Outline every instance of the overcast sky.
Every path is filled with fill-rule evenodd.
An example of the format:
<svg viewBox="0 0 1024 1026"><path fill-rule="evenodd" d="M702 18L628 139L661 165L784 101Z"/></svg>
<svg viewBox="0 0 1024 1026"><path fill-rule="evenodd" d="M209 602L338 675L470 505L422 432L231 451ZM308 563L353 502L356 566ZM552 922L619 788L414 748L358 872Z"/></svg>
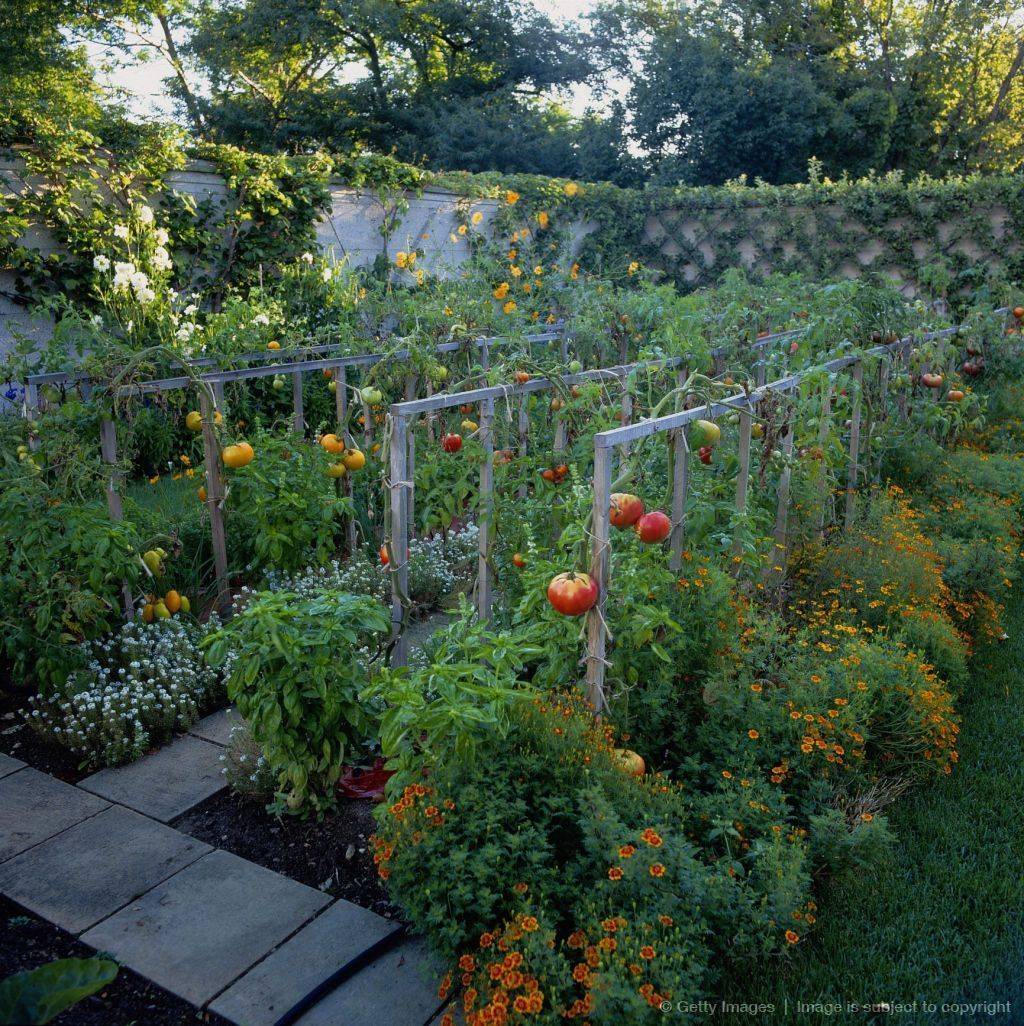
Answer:
<svg viewBox="0 0 1024 1026"><path fill-rule="evenodd" d="M171 117L172 107L161 82L170 75L170 69L162 59L153 59L148 61L140 61L100 74L100 81L126 89L131 96L130 106L136 115L162 117ZM535 7L556 19L572 19L593 9L599 0L533 0ZM588 86L582 85L576 87L570 95L565 97L570 108L577 113L582 113L592 100ZM102 49L92 46L89 51L97 67L102 67L107 56Z"/></svg>

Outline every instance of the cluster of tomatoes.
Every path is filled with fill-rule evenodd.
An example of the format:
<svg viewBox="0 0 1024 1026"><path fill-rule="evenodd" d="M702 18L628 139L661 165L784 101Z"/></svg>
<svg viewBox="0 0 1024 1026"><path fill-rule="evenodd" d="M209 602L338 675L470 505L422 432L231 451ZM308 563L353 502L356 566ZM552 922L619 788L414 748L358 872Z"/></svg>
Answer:
<svg viewBox="0 0 1024 1026"><path fill-rule="evenodd" d="M633 529L642 543L654 545L665 540L671 532L671 521L665 513L658 510L646 511L642 499L631 493L616 493L611 496L609 518L612 525L621 530ZM593 608L599 597L598 585L588 574L569 571L555 576L548 585L547 594L548 601L557 612L567 616L579 616ZM513 563L518 567L525 566L525 561L520 553L513 555Z"/></svg>

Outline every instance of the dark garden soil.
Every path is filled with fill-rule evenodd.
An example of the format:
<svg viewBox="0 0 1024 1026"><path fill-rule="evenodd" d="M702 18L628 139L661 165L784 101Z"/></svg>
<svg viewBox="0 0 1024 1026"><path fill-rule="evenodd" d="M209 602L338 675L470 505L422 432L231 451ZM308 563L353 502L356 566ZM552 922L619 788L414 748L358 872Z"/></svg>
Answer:
<svg viewBox="0 0 1024 1026"><path fill-rule="evenodd" d="M14 694L0 687L0 752L21 760L36 769L70 783L76 783L88 776L91 770L79 768L79 757L64 748L47 742L28 726L22 714L28 703L28 696L24 694Z"/></svg>
<svg viewBox="0 0 1024 1026"><path fill-rule="evenodd" d="M375 804L369 800L344 799L336 812L319 821L315 818L277 817L267 812L265 800L238 795L229 791L210 798L174 822L174 827L201 840L296 880L388 917L397 915L377 874L369 839L375 828L372 812Z"/></svg>
<svg viewBox="0 0 1024 1026"><path fill-rule="evenodd" d="M228 1021L213 1013L201 1012L187 1002L173 995L122 966L115 981L102 991L66 1011L52 1021L57 1026L188 1026L201 1023L210 1026L229 1026ZM61 958L94 956L96 952L59 928L38 918L4 897L0 897L0 980L12 973L28 970Z"/></svg>

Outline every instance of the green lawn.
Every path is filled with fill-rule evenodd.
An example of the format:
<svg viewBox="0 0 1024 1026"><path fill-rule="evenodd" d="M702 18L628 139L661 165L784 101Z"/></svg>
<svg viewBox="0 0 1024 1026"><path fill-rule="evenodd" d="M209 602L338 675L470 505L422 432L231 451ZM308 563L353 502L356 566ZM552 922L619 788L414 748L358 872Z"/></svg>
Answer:
<svg viewBox="0 0 1024 1026"><path fill-rule="evenodd" d="M950 777L904 797L891 810L890 820L899 837L888 866L859 878L837 880L823 890L818 929L787 963L750 981L734 983L725 1000L772 1003L775 1012L710 1017L723 1023L965 1023L969 1022L1024 1023L1024 703L1020 669L1024 664L1024 597L1020 595L1005 613L1009 640L983 648L975 655L969 692L960 702L963 718L959 766ZM795 1002L886 1002L918 1007L887 1015L798 1009ZM1002 1008L958 1014L941 1008L947 1002L1003 1002ZM933 1012L922 1007L923 1001L938 1005Z"/></svg>

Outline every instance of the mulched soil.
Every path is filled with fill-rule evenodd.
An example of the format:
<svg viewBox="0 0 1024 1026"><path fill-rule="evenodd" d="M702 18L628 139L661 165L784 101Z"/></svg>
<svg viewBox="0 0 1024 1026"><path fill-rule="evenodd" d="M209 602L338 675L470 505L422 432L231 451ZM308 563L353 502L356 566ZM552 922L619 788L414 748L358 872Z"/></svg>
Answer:
<svg viewBox="0 0 1024 1026"><path fill-rule="evenodd" d="M201 1023L210 1026L229 1026L228 1021L217 1015L199 1011L187 1002L173 995L122 966L115 981L102 991L66 1011L52 1021L57 1026L194 1026ZM31 969L61 958L95 956L95 952L61 929L38 918L0 895L0 979L12 973Z"/></svg>
<svg viewBox="0 0 1024 1026"><path fill-rule="evenodd" d="M319 889L390 918L398 915L377 875L368 838L375 830L372 800L343 799L337 811L319 821L315 818L277 817L267 812L265 800L242 796L228 791L212 797L173 822L174 827L201 840L308 885Z"/></svg>

